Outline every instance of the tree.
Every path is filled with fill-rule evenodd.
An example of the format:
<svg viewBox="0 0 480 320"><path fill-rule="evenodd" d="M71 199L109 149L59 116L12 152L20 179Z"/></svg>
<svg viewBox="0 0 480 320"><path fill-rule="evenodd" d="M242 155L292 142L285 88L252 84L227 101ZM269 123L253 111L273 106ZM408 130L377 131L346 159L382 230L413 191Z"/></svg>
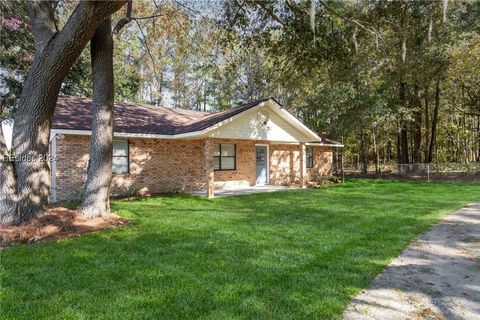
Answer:
<svg viewBox="0 0 480 320"><path fill-rule="evenodd" d="M113 42L110 19L108 18L97 28L94 35L91 40L91 54L93 81L92 132L90 146L90 155L87 176L87 180L84 188L82 201L80 207L81 214L89 218L108 215L110 211L109 199L112 174L113 126L114 85L113 72Z"/></svg>
<svg viewBox="0 0 480 320"><path fill-rule="evenodd" d="M480 161L480 135L478 63L478 42L480 2L446 2L370 1L341 2L328 0L267 2L249 1L229 1L210 6L178 0L172 1L136 2L123 20L125 27L117 31L117 44L114 49L115 96L118 100L143 101L156 105L202 110L217 110L231 107L242 102L272 96L313 129L337 139L344 137L347 145L345 152L346 161L379 163L433 161ZM62 85L61 91L77 95L90 95L90 69L85 51ZM0 61L8 61L9 70L25 70L14 58L15 41L8 41L5 46L8 55L1 57ZM8 15L8 27L16 27L19 21ZM21 46L21 57L28 57L28 46ZM32 39L32 33L24 32L21 39ZM395 158L395 146L399 154Z"/></svg>
<svg viewBox="0 0 480 320"><path fill-rule="evenodd" d="M49 202L50 180L50 173L48 161L48 148L51 123L59 91L63 80L89 40L93 35L96 29L105 19L124 5L126 1L81 1L76 7L68 19L61 31L58 30L54 14L55 10L53 2L34 0L28 2L28 9L35 42L35 53L31 67L18 104L13 133L14 164L2 162L2 170L13 165L13 170L4 170L12 173L0 177L2 186L8 181L16 181L6 190L2 190L0 197L0 203L8 203L2 199L13 198L16 205L11 205L0 208L2 220L17 223L45 214Z"/></svg>
<svg viewBox="0 0 480 320"><path fill-rule="evenodd" d="M479 2L443 2L369 1L343 2L323 0L299 2L293 1L262 3L256 1L228 2L225 11L225 23L236 37L241 39L240 47L247 52L259 46L266 59L274 61L272 69L267 63L262 66L262 72L276 76L262 79L265 83L265 94L275 96L314 129L338 138L344 135L347 139L346 154L350 161L372 162L380 159L402 163L428 161L441 161L461 149L473 159L471 149L475 149L478 139L472 131L478 127L476 116L463 117L462 109L472 113L470 105L475 106L478 85L467 76L462 79L458 75L470 74L462 70L457 76L457 86L444 82L448 68L458 69L452 62L461 67L461 61L471 61L467 69L476 71L474 54L466 53L463 58L453 59L446 54L448 48L468 49L474 42L469 33L478 33ZM398 157L392 157L391 150L397 140ZM457 97L451 107L447 104L455 91ZM282 89L272 91L272 81ZM462 86L467 78L470 84ZM464 44L459 43L459 39L466 40Z"/></svg>

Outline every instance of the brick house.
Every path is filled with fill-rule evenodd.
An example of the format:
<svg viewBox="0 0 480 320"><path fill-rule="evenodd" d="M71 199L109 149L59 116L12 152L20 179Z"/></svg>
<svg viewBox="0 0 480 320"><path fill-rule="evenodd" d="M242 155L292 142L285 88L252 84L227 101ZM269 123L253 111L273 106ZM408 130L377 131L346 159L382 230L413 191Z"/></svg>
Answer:
<svg viewBox="0 0 480 320"><path fill-rule="evenodd" d="M309 181L332 174L332 148L342 146L335 142L319 136L303 124L273 99L265 99L224 111L214 113L123 103L115 103L115 111L112 194L120 194L133 189L142 195L185 190L204 190L210 198L214 195L214 188L271 184L284 185L296 184L303 186ZM60 96L58 101L52 125L50 149L53 160L51 164L52 178L52 202L62 201L79 195L86 179L91 131L91 99Z"/></svg>

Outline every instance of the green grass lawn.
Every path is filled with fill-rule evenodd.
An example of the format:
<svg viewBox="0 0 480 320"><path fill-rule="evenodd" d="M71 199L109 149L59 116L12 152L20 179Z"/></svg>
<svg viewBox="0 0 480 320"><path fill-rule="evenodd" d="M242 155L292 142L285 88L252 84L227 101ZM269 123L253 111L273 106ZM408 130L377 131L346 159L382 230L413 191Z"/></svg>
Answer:
<svg viewBox="0 0 480 320"><path fill-rule="evenodd" d="M299 190L215 199L211 200L184 195L115 202L112 207L117 213L134 221L134 225L121 229L101 231L80 237L7 248L1 252L1 275L0 319L321 319L340 318L350 298L363 288L416 236L427 229L442 216L480 198L480 186L472 184L441 184L413 182L353 180L323 190Z"/></svg>

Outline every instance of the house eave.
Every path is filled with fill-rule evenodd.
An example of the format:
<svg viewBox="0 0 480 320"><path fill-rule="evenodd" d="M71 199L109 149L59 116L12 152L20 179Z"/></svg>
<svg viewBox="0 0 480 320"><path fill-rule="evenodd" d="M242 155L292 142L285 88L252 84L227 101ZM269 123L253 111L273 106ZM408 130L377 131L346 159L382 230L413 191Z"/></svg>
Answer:
<svg viewBox="0 0 480 320"><path fill-rule="evenodd" d="M203 131L199 131L174 135L150 134L136 133L132 133L114 132L114 138L125 138L162 139L193 139L208 138L207 134L209 130L206 133L204 129ZM51 131L51 138L56 134L64 135L91 136L91 130L83 130L61 129L53 128ZM301 142L282 141L272 140L267 140L274 144L289 144L296 145ZM306 142L305 145L325 146L330 147L343 147L343 145L334 145L328 144L312 143ZM232 139L230 138L223 138L219 137L219 139ZM240 140L253 140L251 139L237 139Z"/></svg>
<svg viewBox="0 0 480 320"><path fill-rule="evenodd" d="M302 132L311 138L310 141L312 141L321 140L321 139L315 132L310 129L292 114L276 101L276 100L272 98L267 101L269 102L276 107L279 112L294 126L300 131Z"/></svg>
<svg viewBox="0 0 480 320"><path fill-rule="evenodd" d="M133 133L118 132L114 132L114 137L129 138L135 138L158 139L180 139L193 138L200 137L202 133L200 130L195 132L185 133L172 135L158 134ZM55 133L68 135L72 135L91 136L91 130L82 130L66 129L62 129L52 128L52 134Z"/></svg>
<svg viewBox="0 0 480 320"><path fill-rule="evenodd" d="M344 148L344 145L342 144L336 144L322 143L312 142L308 142L310 143L305 143L305 145L312 146L320 146L331 147Z"/></svg>

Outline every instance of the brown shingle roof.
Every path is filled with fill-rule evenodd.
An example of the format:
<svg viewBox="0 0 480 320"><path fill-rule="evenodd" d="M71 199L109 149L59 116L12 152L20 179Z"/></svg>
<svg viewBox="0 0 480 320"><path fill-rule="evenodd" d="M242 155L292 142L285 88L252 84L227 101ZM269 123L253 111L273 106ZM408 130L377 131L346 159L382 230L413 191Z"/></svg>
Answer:
<svg viewBox="0 0 480 320"><path fill-rule="evenodd" d="M322 139L319 141L314 141L314 143L318 143L326 145L341 145L343 144L339 142L326 137L322 135L317 133L317 135Z"/></svg>
<svg viewBox="0 0 480 320"><path fill-rule="evenodd" d="M161 107L129 103L115 103L114 110L115 117L114 126L114 131L121 133L150 134L171 135L199 131L207 128L253 107L269 99L264 99L220 112L212 113L181 109L176 109ZM91 130L92 114L91 103L91 99L66 96L59 96L53 120L52 129L59 129L82 130Z"/></svg>

